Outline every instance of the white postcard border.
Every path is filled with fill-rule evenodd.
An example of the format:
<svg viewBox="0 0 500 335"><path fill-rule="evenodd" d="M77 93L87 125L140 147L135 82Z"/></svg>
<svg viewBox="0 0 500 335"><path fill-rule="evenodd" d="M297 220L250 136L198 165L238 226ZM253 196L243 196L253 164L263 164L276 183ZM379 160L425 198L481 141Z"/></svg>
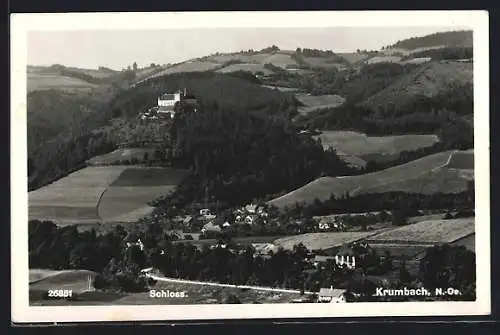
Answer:
<svg viewBox="0 0 500 335"><path fill-rule="evenodd" d="M81 322L171 320L250 319L285 318L392 316L435 316L488 315L491 308L490 258L489 101L489 20L487 11L396 11L326 12L227 12L171 13L70 13L48 14L11 14L11 270L12 322ZM234 27L398 27L421 26L444 27L468 27L473 30L474 56L474 110L476 225L476 256L477 300L473 302L416 302L324 304L277 304L133 306L91 306L37 307L29 306L28 289L28 219L26 102L27 88L27 31L96 30L176 29Z"/></svg>

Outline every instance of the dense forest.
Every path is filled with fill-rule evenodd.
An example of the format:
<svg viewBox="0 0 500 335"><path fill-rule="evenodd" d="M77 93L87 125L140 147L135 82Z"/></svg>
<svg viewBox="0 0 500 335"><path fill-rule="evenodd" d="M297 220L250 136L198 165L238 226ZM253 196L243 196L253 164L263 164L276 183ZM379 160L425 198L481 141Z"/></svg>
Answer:
<svg viewBox="0 0 500 335"><path fill-rule="evenodd" d="M306 217L318 216L347 213L358 213L391 210L396 210L403 211L407 217L418 215L419 211L424 210L450 210L473 211L475 202L474 188L463 192L446 194L438 193L429 195L419 194L412 194L401 192L396 192L376 193L359 195L352 197L346 195L342 197L336 197L332 195L329 200L323 201L317 199L311 204L306 206L299 204L285 209L285 212Z"/></svg>
<svg viewBox="0 0 500 335"><path fill-rule="evenodd" d="M472 31L452 31L448 32L441 32L428 35L420 37L414 37L400 41L399 41L392 45L385 47L388 48L399 48L411 50L419 48L441 46L472 46L473 40L473 36Z"/></svg>
<svg viewBox="0 0 500 335"><path fill-rule="evenodd" d="M388 253L379 256L369 245L355 243L349 246L348 253L354 255L358 261L355 271L340 267L333 261L327 262L324 267L314 267L308 260L312 253L300 244L289 250L280 249L269 257L258 255L253 248L234 244L229 240L224 241L226 248L213 248L205 247L200 250L188 243L172 243L170 235L161 232L160 226L150 225L144 233L128 234L120 226L105 235L96 235L95 231L80 232L74 227L57 228L52 222L31 221L29 232L29 268L69 269L89 269L99 273L94 282L95 288L131 292L145 291L148 285L155 285L140 275L140 270L151 265L166 276L194 280L288 288L303 290L319 291L321 287L333 286L347 289L350 299L357 300L372 299L374 287L384 278L390 278L384 286L389 287L426 285L430 288L441 286L459 288L463 293L459 300L473 300L475 293L475 255L462 247L443 246L430 248L421 262L419 272L412 276L401 263L396 266L396 260ZM135 242L139 237L143 243L144 250L135 245L127 247L125 242Z"/></svg>
<svg viewBox="0 0 500 335"><path fill-rule="evenodd" d="M352 172L333 151L324 151L320 143L308 137L299 136L290 124L280 119L266 118L239 111L206 105L205 110L198 113L187 114L175 119L172 129L172 150L170 154L172 166L189 169L193 174L178 187L172 198L180 197L188 202L201 200L207 188L210 196L230 205L241 204L266 194L271 194L294 189L324 174L331 175L344 175ZM288 109L287 105L281 108Z"/></svg>
<svg viewBox="0 0 500 335"><path fill-rule="evenodd" d="M419 58L422 57L430 57L434 61L450 60L467 59L473 59L473 47L446 47L448 48L431 49L413 53L403 59Z"/></svg>

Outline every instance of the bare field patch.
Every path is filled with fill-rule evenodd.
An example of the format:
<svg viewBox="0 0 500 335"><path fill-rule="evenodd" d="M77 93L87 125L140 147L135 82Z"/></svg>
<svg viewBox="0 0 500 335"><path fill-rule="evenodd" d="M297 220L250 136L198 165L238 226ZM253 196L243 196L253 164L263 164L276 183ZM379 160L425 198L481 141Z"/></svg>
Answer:
<svg viewBox="0 0 500 335"><path fill-rule="evenodd" d="M159 186L164 185L177 185L187 176L187 172L183 170L170 168L158 167L132 167L124 170L110 185L112 187L132 186L133 187Z"/></svg>
<svg viewBox="0 0 500 335"><path fill-rule="evenodd" d="M371 241L384 241L393 243L400 242L441 243L451 243L473 233L475 228L474 218L460 218L462 219L436 220L423 221L416 223L396 228L373 235L368 240L368 244Z"/></svg>
<svg viewBox="0 0 500 335"><path fill-rule="evenodd" d="M436 135L411 135L389 136L367 136L366 134L350 131L324 131L314 138L320 138L324 146L333 147L347 154L359 156L374 154L398 154L403 151L413 151L417 149L431 146L440 141Z"/></svg>
<svg viewBox="0 0 500 335"><path fill-rule="evenodd" d="M143 208L148 202L160 197L168 194L176 188L176 185L165 185L161 186L146 186L128 187L114 186L109 188L103 195L98 207L99 216L106 222L112 222L115 218L127 213Z"/></svg>
<svg viewBox="0 0 500 335"><path fill-rule="evenodd" d="M309 233L286 237L281 238L274 241L273 244L290 250L301 242L308 250L316 250L327 249L340 246L344 244L351 243L375 234L375 231L369 232L340 232L318 233Z"/></svg>
<svg viewBox="0 0 500 335"><path fill-rule="evenodd" d="M371 173L356 176L334 177L321 177L283 196L274 199L269 202L279 207L292 206L297 202L312 203L314 199L327 200L333 194L338 197L346 194L357 195L366 193L396 191L404 191L414 193L423 192L424 186L430 188L427 193L448 191L457 192L467 189L468 184L463 174L451 171L445 168L452 151L446 151L421 158L408 163Z"/></svg>

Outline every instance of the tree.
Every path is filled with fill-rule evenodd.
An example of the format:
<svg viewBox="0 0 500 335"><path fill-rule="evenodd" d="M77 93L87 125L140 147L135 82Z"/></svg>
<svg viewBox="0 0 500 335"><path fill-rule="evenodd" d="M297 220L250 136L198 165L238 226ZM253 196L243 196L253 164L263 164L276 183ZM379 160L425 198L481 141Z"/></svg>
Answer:
<svg viewBox="0 0 500 335"><path fill-rule="evenodd" d="M407 217L405 211L400 209L396 209L391 211L392 223L396 226L402 226L407 224Z"/></svg>
<svg viewBox="0 0 500 335"><path fill-rule="evenodd" d="M474 253L461 246L452 246L448 244L435 246L428 249L424 257L420 262L419 277L424 286L432 289L437 288L445 288L452 287L461 291L463 299L475 299L476 269L476 258Z"/></svg>

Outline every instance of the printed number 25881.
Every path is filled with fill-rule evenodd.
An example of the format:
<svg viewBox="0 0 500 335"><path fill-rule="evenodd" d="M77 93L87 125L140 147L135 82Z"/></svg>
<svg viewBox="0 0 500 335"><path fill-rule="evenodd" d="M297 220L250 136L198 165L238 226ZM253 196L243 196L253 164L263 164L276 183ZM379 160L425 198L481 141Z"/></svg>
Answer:
<svg viewBox="0 0 500 335"><path fill-rule="evenodd" d="M67 298L72 296L72 290L48 290L48 297L53 298Z"/></svg>

